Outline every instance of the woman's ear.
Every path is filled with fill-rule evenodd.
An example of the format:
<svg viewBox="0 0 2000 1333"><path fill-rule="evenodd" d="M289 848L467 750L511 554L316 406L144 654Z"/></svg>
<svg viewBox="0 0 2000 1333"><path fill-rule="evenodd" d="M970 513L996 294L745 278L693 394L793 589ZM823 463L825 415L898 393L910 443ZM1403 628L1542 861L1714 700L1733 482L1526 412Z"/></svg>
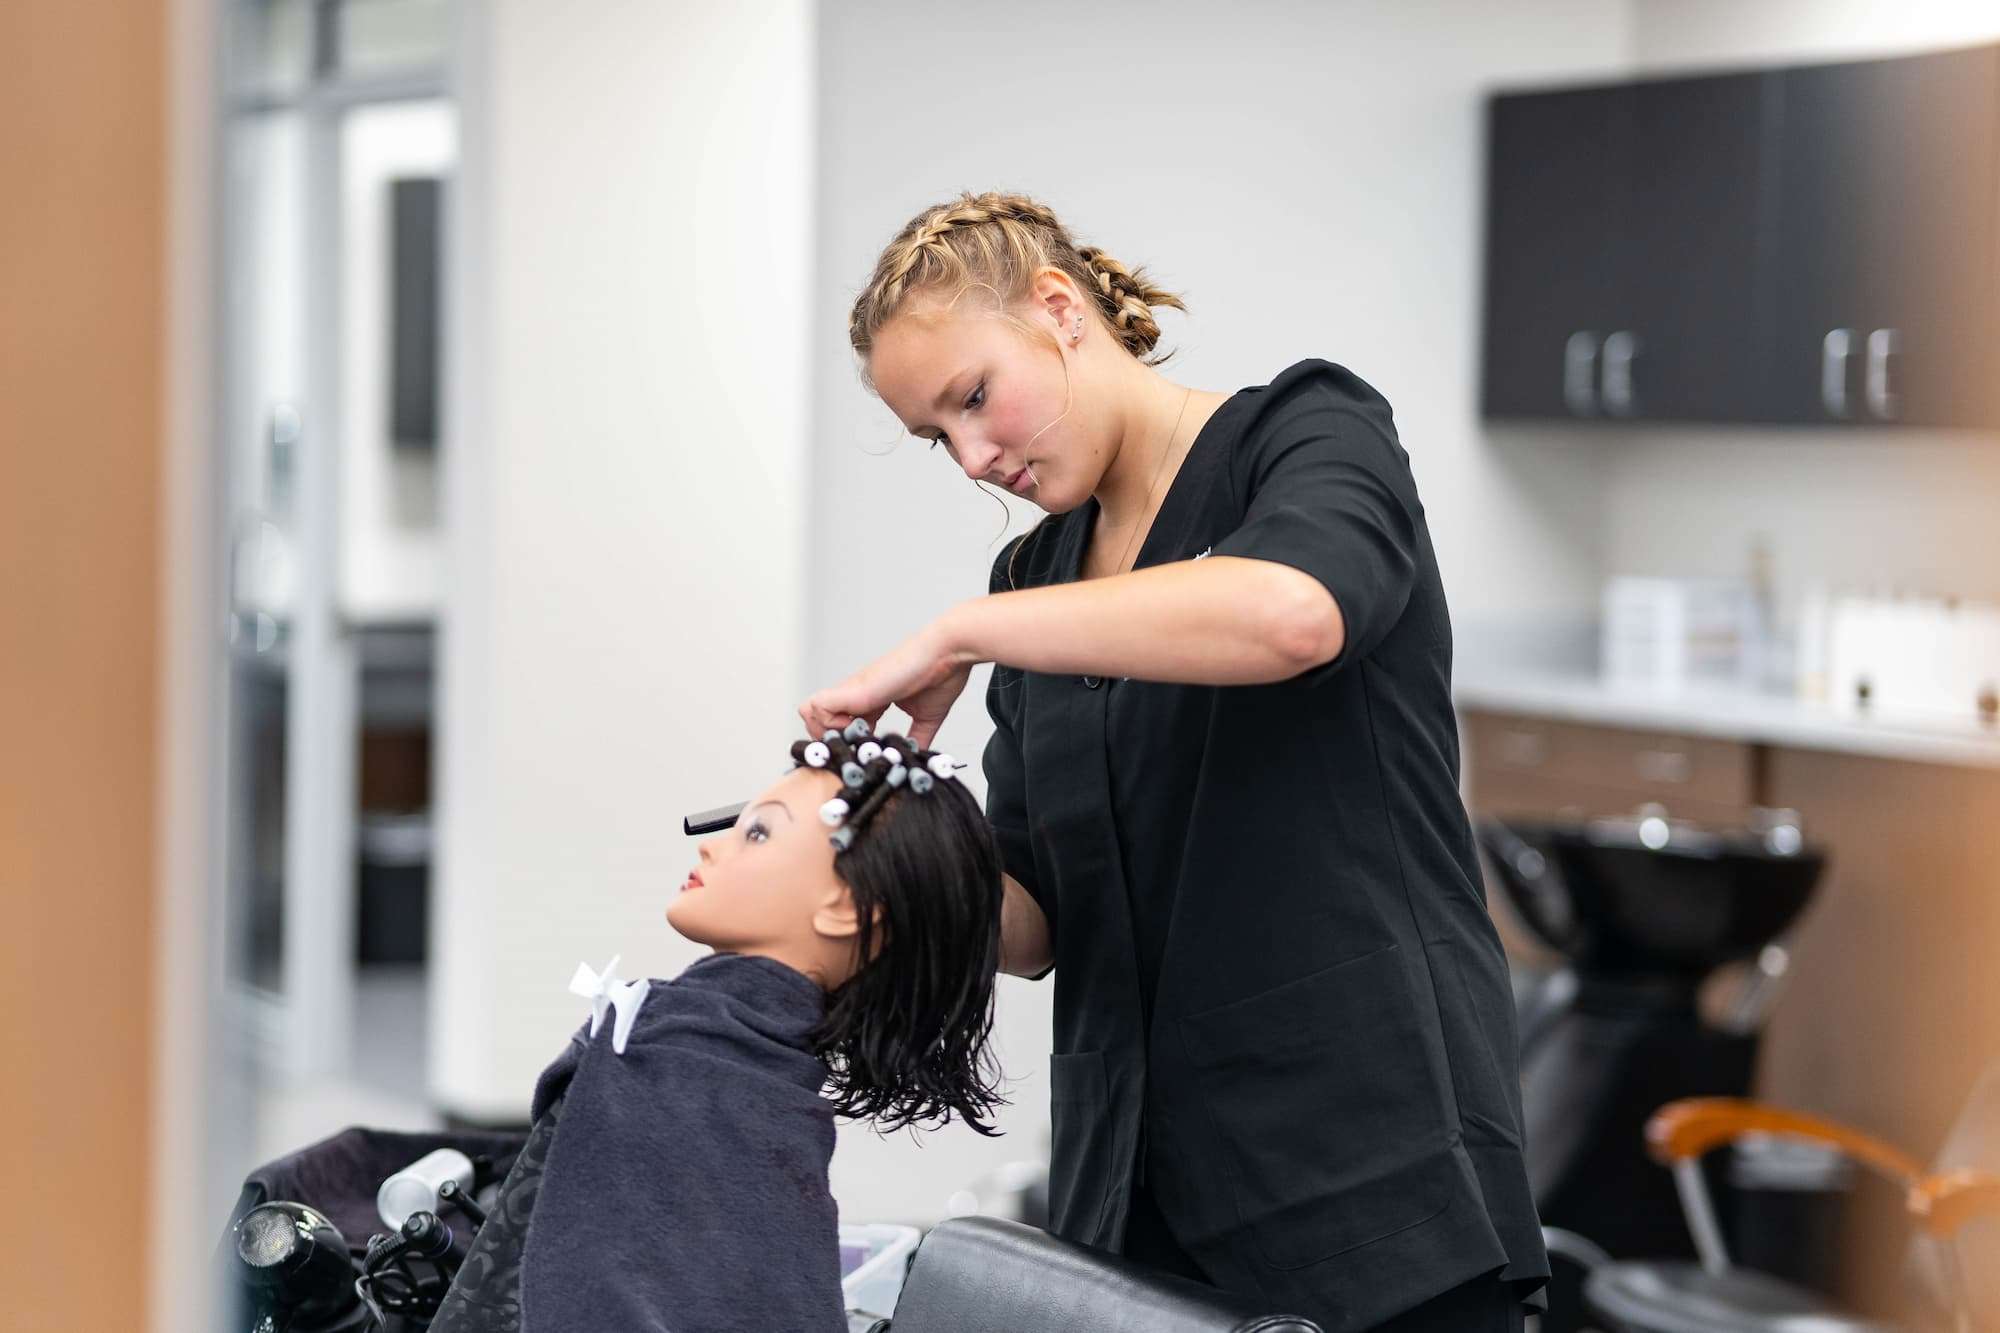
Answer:
<svg viewBox="0 0 2000 1333"><path fill-rule="evenodd" d="M1054 267L1044 267L1036 273L1030 285L1030 300L1038 317L1048 319L1059 340L1067 342L1076 328L1078 317L1084 313L1082 293L1069 275Z"/></svg>

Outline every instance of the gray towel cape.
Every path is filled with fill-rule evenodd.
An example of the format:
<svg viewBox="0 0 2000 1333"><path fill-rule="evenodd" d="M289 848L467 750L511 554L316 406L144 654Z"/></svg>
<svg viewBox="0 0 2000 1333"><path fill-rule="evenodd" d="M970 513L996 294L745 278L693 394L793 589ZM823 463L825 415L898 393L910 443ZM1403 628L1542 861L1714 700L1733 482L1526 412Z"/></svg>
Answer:
<svg viewBox="0 0 2000 1333"><path fill-rule="evenodd" d="M827 1180L834 1139L832 1105L819 1095L828 1071L808 1041L824 1013L825 995L811 979L769 958L716 953L693 964L672 982L653 981L621 1055L613 1051L613 1017L609 1012L594 1039L586 1023L538 1080L532 1103L534 1131L433 1326L436 1333L817 1333L844 1330L836 1209Z"/></svg>

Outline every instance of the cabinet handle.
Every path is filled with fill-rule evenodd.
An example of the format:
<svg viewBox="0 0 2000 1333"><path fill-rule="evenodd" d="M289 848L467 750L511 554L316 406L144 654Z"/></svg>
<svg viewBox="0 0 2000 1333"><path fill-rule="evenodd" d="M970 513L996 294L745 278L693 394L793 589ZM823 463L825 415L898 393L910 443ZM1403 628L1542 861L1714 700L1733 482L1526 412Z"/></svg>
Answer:
<svg viewBox="0 0 2000 1333"><path fill-rule="evenodd" d="M1598 337L1593 332L1579 331L1573 333L1566 342L1564 356L1564 398L1572 414L1578 416L1594 416L1597 412L1595 383L1598 352Z"/></svg>
<svg viewBox="0 0 2000 1333"><path fill-rule="evenodd" d="M1685 784L1692 776L1692 762L1685 752L1655 749L1638 751L1633 758L1636 774L1644 781L1674 784Z"/></svg>
<svg viewBox="0 0 2000 1333"><path fill-rule="evenodd" d="M1847 386L1848 380L1848 361L1852 353L1853 329L1837 328L1828 332L1823 338L1821 395L1824 408L1829 415L1838 419L1847 419L1850 414Z"/></svg>
<svg viewBox="0 0 2000 1333"><path fill-rule="evenodd" d="M1900 393L1891 388L1891 358L1900 357L1901 343L1899 330L1891 328L1875 329L1868 337L1865 388L1868 405L1875 416L1882 420L1895 420L1900 414Z"/></svg>
<svg viewBox="0 0 2000 1333"><path fill-rule="evenodd" d="M1632 362L1639 349L1638 339L1631 331L1617 331L1607 336L1603 343L1603 396L1607 412L1622 417L1633 415L1633 395Z"/></svg>

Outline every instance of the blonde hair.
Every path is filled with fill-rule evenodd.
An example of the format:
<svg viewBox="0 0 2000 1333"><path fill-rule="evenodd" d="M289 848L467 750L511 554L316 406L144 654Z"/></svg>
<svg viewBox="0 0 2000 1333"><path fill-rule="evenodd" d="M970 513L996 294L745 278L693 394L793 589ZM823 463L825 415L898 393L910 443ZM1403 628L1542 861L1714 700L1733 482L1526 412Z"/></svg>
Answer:
<svg viewBox="0 0 2000 1333"><path fill-rule="evenodd" d="M1145 365L1159 365L1171 355L1153 353L1161 333L1152 313L1154 308L1186 309L1179 296L1151 284L1142 268L1129 268L1099 248L1079 245L1047 206L1025 195L990 192L963 195L926 209L911 219L883 250L850 313L850 341L866 375L866 363L878 332L917 294L941 296L948 305L975 288L988 290L1008 318L1007 307L1027 294L1034 275L1045 267L1063 271L1091 297L1095 314L1123 347Z"/></svg>

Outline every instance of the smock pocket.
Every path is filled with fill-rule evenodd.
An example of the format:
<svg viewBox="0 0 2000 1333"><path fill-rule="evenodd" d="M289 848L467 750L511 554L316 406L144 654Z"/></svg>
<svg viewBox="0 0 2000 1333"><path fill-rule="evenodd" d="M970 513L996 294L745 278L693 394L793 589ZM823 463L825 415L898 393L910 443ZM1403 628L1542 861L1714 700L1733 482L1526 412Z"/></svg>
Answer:
<svg viewBox="0 0 2000 1333"><path fill-rule="evenodd" d="M1468 1145L1520 1149L1523 1143L1513 1092L1519 1082L1506 1071L1518 1066L1516 1034L1504 962L1452 941L1433 941L1426 948L1440 1008L1461 1125ZM1474 1002L1472 984L1477 981L1488 1000L1484 1005Z"/></svg>
<svg viewBox="0 0 2000 1333"><path fill-rule="evenodd" d="M1052 1055L1050 1069L1052 1147L1049 1192L1051 1231L1061 1238L1087 1244L1096 1242L1113 1176L1107 1076L1101 1051Z"/></svg>
<svg viewBox="0 0 2000 1333"><path fill-rule="evenodd" d="M1266 1261L1280 1270L1304 1267L1413 1226L1439 1213L1448 1204L1455 1177L1450 1136L1399 946L1390 946L1180 1021L1180 1032L1220 1142L1223 1160L1243 1224Z"/></svg>

